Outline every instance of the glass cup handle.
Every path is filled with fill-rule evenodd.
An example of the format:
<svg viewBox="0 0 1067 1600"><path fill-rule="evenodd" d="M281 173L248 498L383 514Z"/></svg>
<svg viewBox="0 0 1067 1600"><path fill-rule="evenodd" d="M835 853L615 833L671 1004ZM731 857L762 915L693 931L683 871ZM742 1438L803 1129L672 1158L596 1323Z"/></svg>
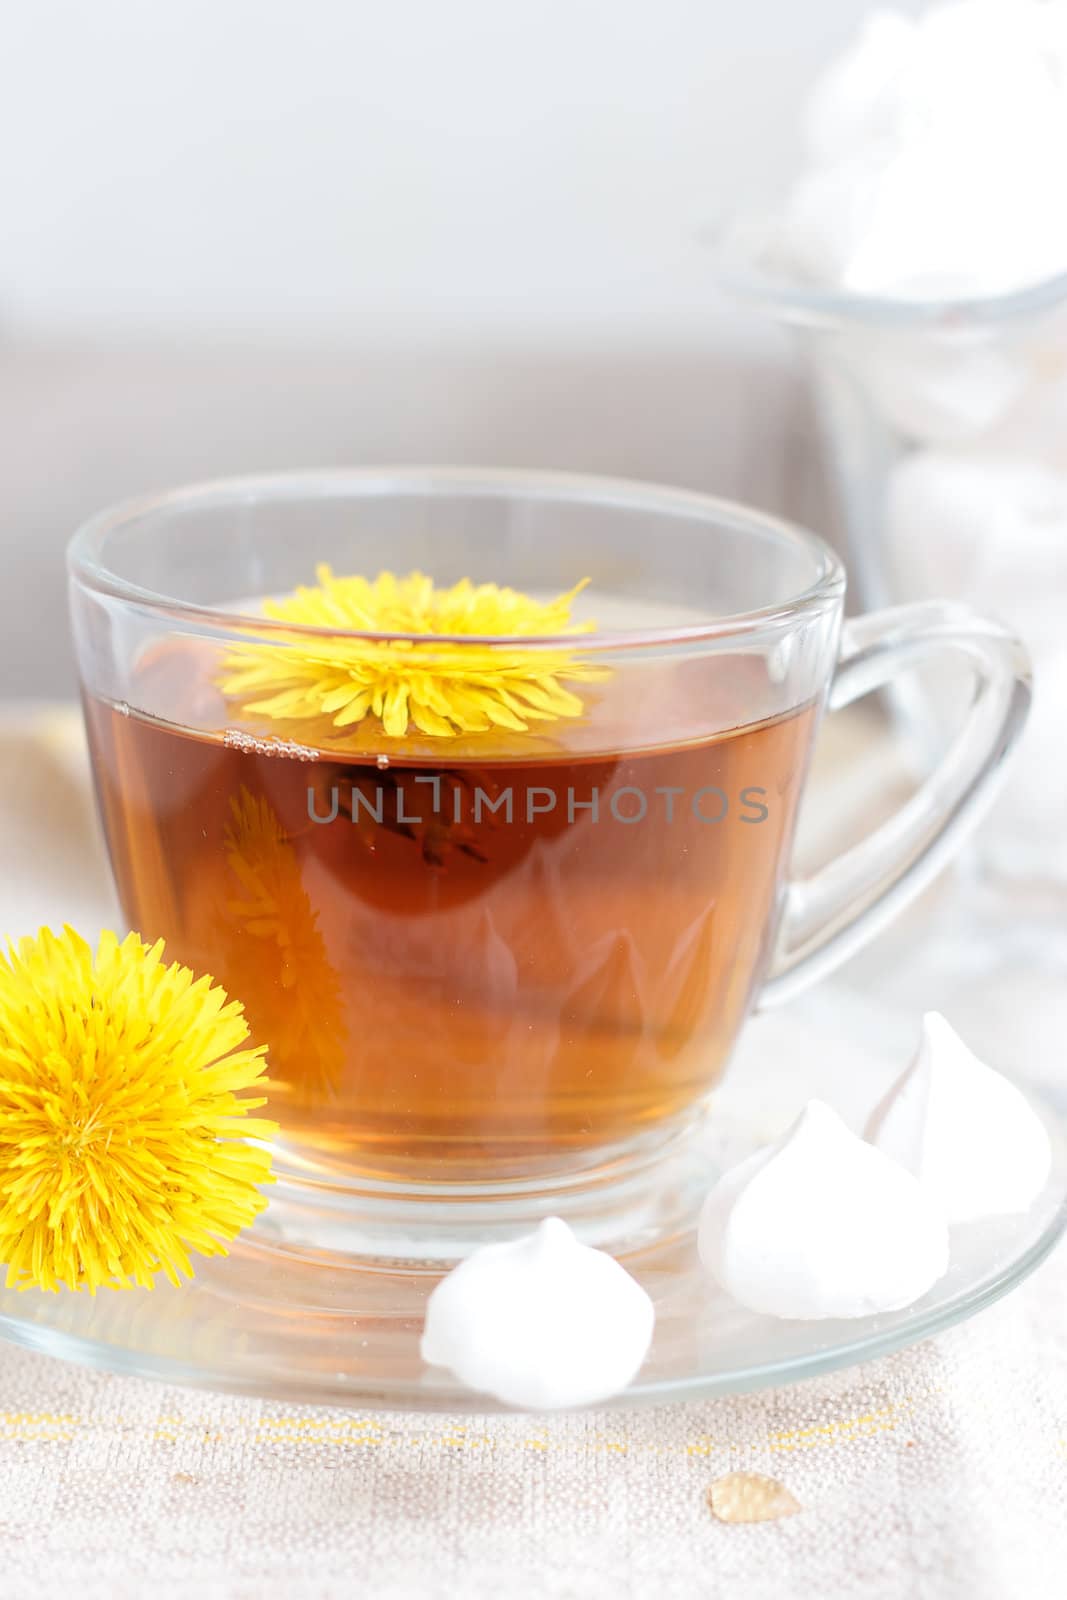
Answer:
<svg viewBox="0 0 1067 1600"><path fill-rule="evenodd" d="M844 624L839 664L828 696L828 710L840 709L888 683L901 671L949 654L964 658L974 673L974 694L962 726L943 757L915 794L864 840L841 854L809 879L790 881L785 894L774 957L756 1005L760 1010L789 998L848 958L930 882L995 795L998 776L1024 725L1030 702L1030 666L1025 646L1005 628L952 603L932 602L890 608L853 619Z"/></svg>

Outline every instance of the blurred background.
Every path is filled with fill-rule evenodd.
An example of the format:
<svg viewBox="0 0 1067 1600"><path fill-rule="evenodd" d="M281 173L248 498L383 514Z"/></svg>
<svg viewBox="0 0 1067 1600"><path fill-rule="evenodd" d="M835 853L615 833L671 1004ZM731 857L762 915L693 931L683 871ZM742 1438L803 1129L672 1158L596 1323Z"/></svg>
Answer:
<svg viewBox="0 0 1067 1600"><path fill-rule="evenodd" d="M301 466L425 460L547 466L623 474L712 489L826 525L828 514L803 387L785 334L717 293L700 229L774 183L793 158L798 114L811 78L872 8L863 0L535 0L302 0L187 0L175 7L130 0L7 0L0 60L0 488L0 694L38 697L73 691L61 550L81 519L114 499L207 476Z"/></svg>

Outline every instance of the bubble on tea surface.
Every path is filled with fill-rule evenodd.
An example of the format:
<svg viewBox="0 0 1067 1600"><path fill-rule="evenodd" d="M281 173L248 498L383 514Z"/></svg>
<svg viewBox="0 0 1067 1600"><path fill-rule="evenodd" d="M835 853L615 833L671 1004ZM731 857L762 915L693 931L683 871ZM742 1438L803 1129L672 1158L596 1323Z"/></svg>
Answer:
<svg viewBox="0 0 1067 1600"><path fill-rule="evenodd" d="M238 729L225 729L222 740L226 747L247 753L268 757L281 757L309 763L318 760L318 752L310 747L304 746L295 741L284 740L274 737L260 737Z"/></svg>

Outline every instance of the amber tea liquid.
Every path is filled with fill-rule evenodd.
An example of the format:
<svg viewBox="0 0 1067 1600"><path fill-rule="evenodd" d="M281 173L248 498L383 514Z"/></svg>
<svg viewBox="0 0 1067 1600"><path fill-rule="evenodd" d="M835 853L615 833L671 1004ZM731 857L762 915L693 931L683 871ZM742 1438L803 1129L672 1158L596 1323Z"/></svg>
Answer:
<svg viewBox="0 0 1067 1600"><path fill-rule="evenodd" d="M608 1155L646 1132L671 1130L718 1078L763 969L813 730L813 707L731 727L724 705L752 700L745 659L718 666L716 719L726 730L659 745L631 707L635 748L592 753L541 747L525 758L450 759L448 744L417 760L319 751L230 730L220 703L217 732L194 731L212 691L197 662L179 654L149 664L154 704L167 703L165 721L90 699L87 715L104 826L126 919L145 938L165 937L168 957L215 976L244 1005L256 1040L269 1045L271 1104L288 1148L327 1170L417 1182L466 1182L541 1174L580 1152ZM673 688L692 704L709 686L681 679Z"/></svg>

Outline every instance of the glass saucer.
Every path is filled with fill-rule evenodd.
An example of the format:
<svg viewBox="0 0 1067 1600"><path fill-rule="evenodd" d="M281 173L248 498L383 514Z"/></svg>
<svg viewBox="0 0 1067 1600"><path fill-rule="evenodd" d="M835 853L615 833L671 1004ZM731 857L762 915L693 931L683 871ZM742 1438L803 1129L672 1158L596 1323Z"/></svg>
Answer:
<svg viewBox="0 0 1067 1600"><path fill-rule="evenodd" d="M481 1414L502 1408L420 1361L419 1340L426 1298L438 1279L434 1271L377 1266L371 1261L292 1248L254 1229L237 1241L229 1257L199 1263L192 1284L89 1295L0 1289L0 1337L44 1353L120 1373L289 1401L368 1408ZM953 1229L950 1270L926 1297L905 1311L852 1321L788 1322L747 1313L711 1285L700 1268L692 1232L625 1260L655 1299L658 1317L652 1350L634 1385L608 1403L616 1406L697 1399L785 1384L873 1358L925 1338L979 1311L1016 1285L1044 1259L1067 1225L1067 1145L1060 1119L1030 1090L1023 1090L1048 1127L1054 1158L1046 1189L1028 1213ZM705 1136L709 1186L720 1170L787 1126L802 1102L814 1095L830 1100L855 1127L884 1086L887 1064L858 1063L854 1048L815 1049L795 1015L791 1024L780 1014L751 1023L728 1085L718 1094ZM850 1003L840 994L818 1002L838 1009Z"/></svg>

